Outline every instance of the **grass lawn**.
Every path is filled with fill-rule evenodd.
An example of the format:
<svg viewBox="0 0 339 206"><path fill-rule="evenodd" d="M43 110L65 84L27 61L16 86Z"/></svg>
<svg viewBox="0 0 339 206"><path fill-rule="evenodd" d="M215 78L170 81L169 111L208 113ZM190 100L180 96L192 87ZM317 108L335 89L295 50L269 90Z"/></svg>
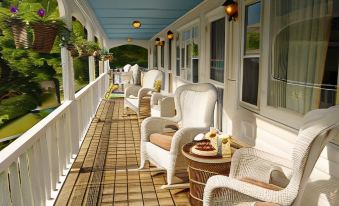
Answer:
<svg viewBox="0 0 339 206"><path fill-rule="evenodd" d="M15 135L20 134L25 132L32 127L42 119L42 118L44 118L37 114L29 113L9 123L4 127L0 128L0 139L3 138Z"/></svg>

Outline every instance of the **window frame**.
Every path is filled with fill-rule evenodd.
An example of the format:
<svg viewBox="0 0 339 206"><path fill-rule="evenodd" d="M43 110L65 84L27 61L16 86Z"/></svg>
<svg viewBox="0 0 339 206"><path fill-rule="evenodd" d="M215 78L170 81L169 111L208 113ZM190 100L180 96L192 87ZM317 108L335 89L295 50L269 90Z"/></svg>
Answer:
<svg viewBox="0 0 339 206"><path fill-rule="evenodd" d="M239 72L239 81L241 77L241 81L239 83L239 98L238 105L243 108L249 110L253 112L257 115L261 117L266 118L271 121L283 126L289 128L295 132L301 127L302 121L304 115L300 113L284 108L278 108L268 105L268 97L269 87L268 89L271 74L272 60L271 62L274 36L271 36L271 28L272 20L270 19L271 9L271 1L261 1L261 28L261 41L260 45L261 47L260 51L261 55L260 60L259 74L258 109L254 109L251 105L248 105L244 102L240 101L241 99L240 95L242 91L241 85L242 83L242 74L243 73ZM239 58L239 62L241 63L241 69L242 67L242 53ZM243 31L244 25L244 21L242 18L241 28ZM242 12L244 12L244 6L245 5L241 4ZM241 44L243 44L244 38L241 39ZM243 53L243 45L241 49ZM246 3L251 1L247 0ZM337 78L339 79L339 73Z"/></svg>
<svg viewBox="0 0 339 206"><path fill-rule="evenodd" d="M218 8L206 14L206 26L207 30L205 38L206 38L206 58L205 65L207 74L204 75L207 77L205 80L210 83L219 87L225 87L227 80L227 66L228 62L227 55L228 43L227 45L228 39L229 25L227 17L225 14L223 6ZM225 46L224 65L224 83L211 79L210 73L211 69L210 67L211 53L211 37L210 39L211 33L211 23L217 20L222 19L220 18L225 18L225 43L224 48Z"/></svg>
<svg viewBox="0 0 339 206"><path fill-rule="evenodd" d="M181 79L183 81L189 83L193 83L193 57L192 55L191 63L192 77L189 81L187 78L187 70L188 68L186 64L187 64L187 48L185 43L185 48L182 47L183 41L183 33L189 31L190 34L189 41L193 41L193 28L197 26L198 36L198 40L197 44L199 49L201 48L201 28L200 19L196 19L186 24L178 29L179 37L176 41L175 50L176 62L177 60L177 47L179 44L179 48L180 56L179 54L180 61L179 59L180 76L176 75L176 77ZM198 57L198 61L201 61L201 52L199 52ZM199 78L200 64L198 64L198 80ZM185 52L183 57L182 48ZM181 58L184 57L183 59Z"/></svg>
<svg viewBox="0 0 339 206"><path fill-rule="evenodd" d="M238 103L240 106L250 110L251 111L258 113L260 111L261 107L261 90L263 69L263 63L262 59L264 51L263 40L264 26L263 21L264 23L264 1L260 0L245 0L241 5L241 13L243 14L241 20L241 26L240 53L240 65L239 78ZM260 40L259 49L257 54L250 54L246 55L245 52L245 42L246 44L245 35L245 24L246 6L251 5L258 3L259 1L261 5L260 18ZM247 58L259 58L258 85L257 101L257 105L254 105L244 101L242 101L243 89L244 59L246 59Z"/></svg>
<svg viewBox="0 0 339 206"><path fill-rule="evenodd" d="M158 60L159 55L157 54L159 54L158 51L159 49L157 45L154 45L153 48L153 58L152 56L153 62L153 68L158 68L159 61Z"/></svg>

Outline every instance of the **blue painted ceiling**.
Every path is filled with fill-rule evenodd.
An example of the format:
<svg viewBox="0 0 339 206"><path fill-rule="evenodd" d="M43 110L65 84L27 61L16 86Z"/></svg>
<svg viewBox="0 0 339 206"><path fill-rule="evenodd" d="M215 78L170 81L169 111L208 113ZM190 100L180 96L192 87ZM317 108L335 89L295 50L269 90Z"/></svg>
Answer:
<svg viewBox="0 0 339 206"><path fill-rule="evenodd" d="M204 0L87 0L97 17L102 27L110 39L117 40L125 40L129 38L140 40L147 40L152 38L156 34L162 30L167 26L196 6ZM132 28L131 23L135 20L140 20L142 25L140 29L136 29Z"/></svg>

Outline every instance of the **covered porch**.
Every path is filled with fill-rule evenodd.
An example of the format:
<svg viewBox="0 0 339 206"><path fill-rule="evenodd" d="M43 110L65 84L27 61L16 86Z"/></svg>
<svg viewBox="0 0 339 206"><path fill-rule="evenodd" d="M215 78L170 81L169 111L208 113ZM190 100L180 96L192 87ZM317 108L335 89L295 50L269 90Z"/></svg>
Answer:
<svg viewBox="0 0 339 206"><path fill-rule="evenodd" d="M216 102L213 114L213 126L222 132L238 138L252 147L285 158L290 158L305 114L315 109L326 108L339 104L339 74L338 39L339 5L335 0L303 0L299 5L293 0L237 0L237 15L230 18L225 13L224 0L175 0L171 1L149 0L86 0L58 0L61 18L70 29L74 20L79 21L85 29L87 40L98 40L102 48L108 49L124 45L136 45L147 49L148 70L155 70L161 73L160 95L174 95L175 91L183 85L192 85L198 83L211 84L216 90ZM98 60L98 71L96 76L94 56L88 57L89 84L77 92L74 83L74 63L70 51L61 46L62 73L64 100L58 108L0 152L0 206L72 205L189 205L189 189L160 189L166 182L166 173L159 173L148 161L144 169L138 170L140 163L141 125L143 118L132 112L126 115L123 98L108 99L112 80L108 75L121 68L111 68L108 60ZM298 200L300 205L339 205L339 139L335 138L326 144L308 180L302 197ZM137 19L142 27L134 28L132 23ZM295 23L299 23L309 29L306 33ZM308 23L309 19L319 22L311 27ZM314 40L319 47L308 44ZM313 34L323 30L329 33ZM290 28L293 34L285 33ZM187 172L180 177L187 178ZM156 81L148 83L154 86ZM301 48L293 49L298 44ZM305 73L309 79L304 79Z"/></svg>

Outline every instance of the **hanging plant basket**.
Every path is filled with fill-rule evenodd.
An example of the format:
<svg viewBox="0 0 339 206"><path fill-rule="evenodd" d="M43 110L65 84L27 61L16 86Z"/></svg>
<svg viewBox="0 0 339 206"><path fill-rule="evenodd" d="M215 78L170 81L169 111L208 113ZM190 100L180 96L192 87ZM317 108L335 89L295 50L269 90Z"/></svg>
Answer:
<svg viewBox="0 0 339 206"><path fill-rule="evenodd" d="M84 39L79 39L75 44L77 49L79 53L79 56L82 57L97 56L95 55L99 54L98 52L100 49L97 43L96 43L92 41L88 41Z"/></svg>
<svg viewBox="0 0 339 206"><path fill-rule="evenodd" d="M70 51L72 57L78 57L79 55L79 53L76 47L74 47L76 46L72 44L68 44L66 47L68 51Z"/></svg>
<svg viewBox="0 0 339 206"><path fill-rule="evenodd" d="M54 42L58 33L58 28L56 25L43 23L33 23L32 26L34 32L34 36L33 49L34 50L40 53L50 53L51 49L53 48Z"/></svg>
<svg viewBox="0 0 339 206"><path fill-rule="evenodd" d="M27 30L28 28L27 24L21 20L19 19L12 19L10 20L6 20L6 23L8 27L10 27L11 32L12 32L15 45L16 48L19 49L25 49L29 48L30 44L30 43Z"/></svg>

